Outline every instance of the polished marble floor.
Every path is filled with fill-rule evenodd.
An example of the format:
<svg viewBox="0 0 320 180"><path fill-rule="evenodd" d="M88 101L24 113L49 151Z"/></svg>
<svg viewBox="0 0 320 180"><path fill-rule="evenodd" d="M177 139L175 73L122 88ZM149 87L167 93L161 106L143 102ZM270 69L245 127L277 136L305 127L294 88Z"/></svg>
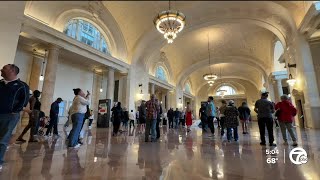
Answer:
<svg viewBox="0 0 320 180"><path fill-rule="evenodd" d="M299 146L305 149L308 154L308 163L301 165L295 165L290 162L288 155L293 146L282 146L280 130L275 128L277 147L279 154L274 156L279 160L274 164L267 164L266 150L270 147L260 147L257 123L251 123L250 128L250 135L244 135L240 134L239 142L226 142L226 136L221 139L219 135L210 138L208 133L203 133L198 127L194 126L191 132L187 133L183 130L168 130L164 125L161 129L161 139L155 143L144 143L144 136L132 130L112 138L110 129L86 129L84 145L77 150L69 150L65 143L65 131L61 129L60 133L62 137L56 140L52 139L39 143L11 144L6 155L6 163L0 175L0 180L22 179L35 180L87 179L94 180L106 179L110 180L115 179L142 179L150 180L161 179L184 180L227 179L231 180L244 179L270 179L274 180L283 179L297 180L304 179L311 179L318 180L320 176L320 130L305 130L297 129L297 134L299 141Z"/></svg>

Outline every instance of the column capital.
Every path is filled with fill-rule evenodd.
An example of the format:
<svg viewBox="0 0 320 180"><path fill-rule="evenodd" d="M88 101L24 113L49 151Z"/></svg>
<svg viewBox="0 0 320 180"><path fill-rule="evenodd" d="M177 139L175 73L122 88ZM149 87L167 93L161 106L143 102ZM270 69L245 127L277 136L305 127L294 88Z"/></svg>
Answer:
<svg viewBox="0 0 320 180"><path fill-rule="evenodd" d="M62 50L62 47L54 44L49 44L48 47L49 52L50 50L54 50L59 51L61 48Z"/></svg>

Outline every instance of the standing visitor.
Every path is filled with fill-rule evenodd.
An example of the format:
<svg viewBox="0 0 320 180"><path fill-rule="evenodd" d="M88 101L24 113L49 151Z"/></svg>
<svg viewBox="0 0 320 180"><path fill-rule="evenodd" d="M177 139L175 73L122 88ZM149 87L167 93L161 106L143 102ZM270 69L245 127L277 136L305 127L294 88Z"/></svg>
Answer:
<svg viewBox="0 0 320 180"><path fill-rule="evenodd" d="M139 132L142 133L145 131L146 121L147 114L146 109L146 101L142 100L141 104L139 108L139 121L140 125Z"/></svg>
<svg viewBox="0 0 320 180"><path fill-rule="evenodd" d="M1 128L0 135L0 169L1 171L3 166L4 160L4 156L7 149L8 144L12 135L13 130L16 126L20 118L20 112L27 106L29 98L29 86L18 78L17 76L20 70L15 64L9 64L4 66L1 70L1 76L4 78L0 82L0 130ZM32 111L24 110L30 113Z"/></svg>
<svg viewBox="0 0 320 180"><path fill-rule="evenodd" d="M180 114L179 125L181 124L182 128L186 127L185 126L185 119L186 113L183 109Z"/></svg>
<svg viewBox="0 0 320 180"><path fill-rule="evenodd" d="M207 122L209 127L212 134L211 136L210 134L211 137L214 136L215 132L214 125L214 118L216 115L216 110L215 106L213 102L213 97L211 96L209 97L208 98L208 103L206 109L208 118Z"/></svg>
<svg viewBox="0 0 320 180"><path fill-rule="evenodd" d="M129 113L125 107L123 109L123 115L124 113L123 120L123 124L122 128L123 130L122 131L126 132L128 128L129 117Z"/></svg>
<svg viewBox="0 0 320 180"><path fill-rule="evenodd" d="M159 110L157 116L156 130L157 136L156 138L159 139L160 137L160 127L161 119L162 111L162 107L158 100L159 99L156 99L156 103L159 108Z"/></svg>
<svg viewBox="0 0 320 180"><path fill-rule="evenodd" d="M187 132L190 132L191 131L190 128L192 124L192 110L190 106L190 104L191 103L187 102L187 106L185 114L185 119L187 127Z"/></svg>
<svg viewBox="0 0 320 180"><path fill-rule="evenodd" d="M268 97L268 92L265 92L261 94L261 99L256 101L254 110L258 115L258 122L260 134L260 138L261 140L260 145L264 146L266 145L265 134L265 127L267 127L269 139L269 145L272 146L276 146L275 142L274 144L273 127L273 117L272 115L275 111L273 103L267 99Z"/></svg>
<svg viewBox="0 0 320 180"><path fill-rule="evenodd" d="M248 134L248 123L251 115L250 114L251 111L250 110L246 102L244 102L241 104L243 105L238 108L239 113L239 117L241 122L243 133L244 134Z"/></svg>
<svg viewBox="0 0 320 180"><path fill-rule="evenodd" d="M50 120L48 128L46 132L46 137L48 137L50 132L50 135L53 127L53 134L57 137L55 138L59 137L58 132L58 123L59 109L59 105L62 101L62 99L61 98L57 98L57 100L51 104L50 115Z"/></svg>
<svg viewBox="0 0 320 180"><path fill-rule="evenodd" d="M227 107L226 106L225 113L225 123L224 125L227 129L227 138L228 142L230 142L232 137L232 129L233 131L233 137L235 141L238 141L238 128L237 128L239 125L238 117L239 113L235 105L233 100L230 100Z"/></svg>
<svg viewBox="0 0 320 180"><path fill-rule="evenodd" d="M227 106L227 102L224 100L222 100L221 103L222 104L220 108L219 107L220 114L220 118L221 134L221 138L224 134L225 124L225 111Z"/></svg>
<svg viewBox="0 0 320 180"><path fill-rule="evenodd" d="M129 127L131 130L131 125L132 125L134 129L135 126L134 122L136 118L135 116L135 114L132 109L131 112L129 114L130 123Z"/></svg>
<svg viewBox="0 0 320 180"><path fill-rule="evenodd" d="M87 111L87 105L89 105L89 98L90 94L88 90L87 92L87 96L80 88L75 88L77 89L73 89L75 97L72 104L72 109L71 107L70 112L72 123L72 130L70 131L69 138L68 147L71 148L79 148L80 146L80 144L78 142L82 124L83 124L85 114Z"/></svg>
<svg viewBox="0 0 320 180"><path fill-rule="evenodd" d="M178 108L176 108L176 111L174 113L175 127L176 130L178 127L180 115L180 112Z"/></svg>
<svg viewBox="0 0 320 180"><path fill-rule="evenodd" d="M115 104L113 108L111 109L113 118L113 136L116 136L118 133L120 126L122 120L124 115L123 112L122 108L121 107L121 102L117 102L119 103Z"/></svg>
<svg viewBox="0 0 320 180"><path fill-rule="evenodd" d="M288 131L290 135L293 142L292 146L297 146L297 140L292 123L293 123L294 119L294 115L295 117L297 113L297 110L289 100L289 99L288 95L285 95L285 94L281 96L281 102L278 102L275 107L277 113L275 114L278 114L278 118L282 134L284 142L284 145L288 145L287 138L287 131Z"/></svg>
<svg viewBox="0 0 320 180"><path fill-rule="evenodd" d="M37 134L37 130L36 128L37 124L40 119L40 115L41 103L39 99L41 92L37 90L36 89L33 93L32 97L30 97L29 101L31 113L29 113L29 120L28 124L24 129L23 131L17 139L16 141L25 142L27 141L23 139L23 137L28 130L30 129L30 133L29 142L39 142L33 138Z"/></svg>
<svg viewBox="0 0 320 180"><path fill-rule="evenodd" d="M204 104L202 104L200 109L199 110L199 115L201 122L201 124L203 132L207 132L206 127L207 122L206 122L208 118L206 110L206 105Z"/></svg>
<svg viewBox="0 0 320 180"><path fill-rule="evenodd" d="M219 129L221 126L220 117L220 113L218 105L216 108L216 116L218 127Z"/></svg>
<svg viewBox="0 0 320 180"><path fill-rule="evenodd" d="M89 123L88 126L89 129L92 129L92 123L94 119L94 114L92 109L90 109Z"/></svg>
<svg viewBox="0 0 320 180"><path fill-rule="evenodd" d="M148 142L149 140L150 128L151 130L151 142L155 142L156 140L156 135L157 137L156 130L157 116L159 109L158 105L155 100L155 96L153 93L150 100L146 102L147 114L146 126L145 135L145 142Z"/></svg>
<svg viewBox="0 0 320 180"><path fill-rule="evenodd" d="M173 108L170 108L168 111L167 115L168 117L169 125L169 129L172 128L173 128L174 114Z"/></svg>

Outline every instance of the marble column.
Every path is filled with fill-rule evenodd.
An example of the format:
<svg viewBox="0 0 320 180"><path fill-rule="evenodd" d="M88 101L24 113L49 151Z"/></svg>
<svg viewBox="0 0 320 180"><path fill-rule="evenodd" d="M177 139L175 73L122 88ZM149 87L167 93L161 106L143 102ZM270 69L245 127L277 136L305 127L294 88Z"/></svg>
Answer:
<svg viewBox="0 0 320 180"><path fill-rule="evenodd" d="M33 60L31 72L29 83L30 90L34 91L39 89L39 76L40 78L42 68L45 68L43 63L45 58L46 57L41 57L40 55L35 52L33 52Z"/></svg>
<svg viewBox="0 0 320 180"><path fill-rule="evenodd" d="M58 47L54 45L50 45L48 49L48 55L45 74L44 75L44 79L41 97L41 102L42 106L41 107L43 111L46 115L49 115L51 104L53 102L53 98L55 85L57 68L58 64L59 51L59 47Z"/></svg>
<svg viewBox="0 0 320 180"><path fill-rule="evenodd" d="M150 95L155 94L155 85L156 84L150 83L151 87L151 90Z"/></svg>
<svg viewBox="0 0 320 180"><path fill-rule="evenodd" d="M170 106L170 99L171 101L170 96L170 91L168 90L166 94L166 102L167 110L169 110Z"/></svg>
<svg viewBox="0 0 320 180"><path fill-rule="evenodd" d="M292 73L297 80L296 86L292 87L303 91L305 102L304 106L305 114L305 118L307 127L316 128L320 128L320 121L318 117L320 117L320 101L319 90L317 84L316 74L315 72L314 65L311 53L310 46L307 40L302 34L298 35L294 44L296 50L296 56L297 72L296 74Z"/></svg>
<svg viewBox="0 0 320 180"><path fill-rule="evenodd" d="M17 48L20 32L24 14L25 6L26 2L24 1L3 1L1 2L0 11L0 37L1 41L0 46L0 57L1 55L0 64L0 68L1 68L5 65L9 64L13 64L15 59Z"/></svg>
<svg viewBox="0 0 320 180"><path fill-rule="evenodd" d="M111 104L113 103L114 97L114 90L115 82L114 77L115 71L114 69L110 67L108 71L108 78L107 83L108 81L107 88L107 99L110 99L111 100Z"/></svg>
<svg viewBox="0 0 320 180"><path fill-rule="evenodd" d="M275 98L275 102L279 102L281 98L279 98L283 95L282 82L281 84L281 79L276 79L274 84Z"/></svg>

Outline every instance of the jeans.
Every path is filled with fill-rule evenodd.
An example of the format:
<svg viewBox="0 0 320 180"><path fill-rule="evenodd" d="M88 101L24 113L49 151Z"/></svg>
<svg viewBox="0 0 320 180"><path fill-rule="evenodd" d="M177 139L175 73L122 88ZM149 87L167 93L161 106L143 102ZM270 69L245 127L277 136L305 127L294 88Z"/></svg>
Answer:
<svg viewBox="0 0 320 180"><path fill-rule="evenodd" d="M134 120L130 120L130 126L129 124L130 129L132 124L133 127L135 127L134 122Z"/></svg>
<svg viewBox="0 0 320 180"><path fill-rule="evenodd" d="M238 139L238 128L237 127L233 127L235 128L227 128L227 139L230 140L231 140L232 136L232 129L233 129L233 136L235 141L239 140Z"/></svg>
<svg viewBox="0 0 320 180"><path fill-rule="evenodd" d="M157 120L156 125L156 138L159 139L160 137L160 130L159 123L160 125L160 120Z"/></svg>
<svg viewBox="0 0 320 180"><path fill-rule="evenodd" d="M203 132L204 131L206 131L207 121L207 117L202 117L201 120L201 124Z"/></svg>
<svg viewBox="0 0 320 180"><path fill-rule="evenodd" d="M262 143L266 143L265 136L265 127L267 127L268 134L269 138L269 142L270 144L274 142L273 129L273 119L271 118L258 118L258 122L260 134L260 138Z"/></svg>
<svg viewBox="0 0 320 180"><path fill-rule="evenodd" d="M51 133L53 127L53 134L58 135L58 117L50 117L50 120L48 128L46 132L46 135L50 135L48 134Z"/></svg>
<svg viewBox="0 0 320 180"><path fill-rule="evenodd" d="M20 118L20 114L19 113L15 113L13 114L0 114L0 153L0 165L2 165L4 161L4 156L7 149L7 146L9 142L12 135L12 132L15 127L17 124Z"/></svg>
<svg viewBox="0 0 320 180"><path fill-rule="evenodd" d="M179 118L176 118L174 119L175 123L175 127L177 130L179 122Z"/></svg>
<svg viewBox="0 0 320 180"><path fill-rule="evenodd" d="M173 128L173 118L169 118L169 128Z"/></svg>
<svg viewBox="0 0 320 180"><path fill-rule="evenodd" d="M156 139L157 134L156 133L156 126L157 120L155 119L147 119L146 123L145 136L145 141L148 141L149 139L150 129L151 131L151 141L155 141Z"/></svg>
<svg viewBox="0 0 320 180"><path fill-rule="evenodd" d="M113 124L113 133L114 135L118 133L120 126L121 122L120 124L120 120L116 120L116 122L114 119Z"/></svg>
<svg viewBox="0 0 320 180"><path fill-rule="evenodd" d="M221 136L225 135L224 134L224 132L225 124L224 126L225 122L225 117L221 117L220 120L221 132Z"/></svg>
<svg viewBox="0 0 320 180"><path fill-rule="evenodd" d="M283 138L284 141L287 142L287 129L291 137L292 141L296 141L297 140L296 137L292 123L288 122L279 122Z"/></svg>
<svg viewBox="0 0 320 180"><path fill-rule="evenodd" d="M84 115L86 114L78 113L74 113L76 114L72 114L71 118L73 126L72 125L72 130L70 132L69 138L69 142L68 146L71 147L73 147L77 145L78 144L79 134L80 136L81 127L84 119Z"/></svg>
<svg viewBox="0 0 320 180"><path fill-rule="evenodd" d="M213 116L209 116L207 119L207 122L211 132L213 135L215 133L214 124L213 122L214 118Z"/></svg>

